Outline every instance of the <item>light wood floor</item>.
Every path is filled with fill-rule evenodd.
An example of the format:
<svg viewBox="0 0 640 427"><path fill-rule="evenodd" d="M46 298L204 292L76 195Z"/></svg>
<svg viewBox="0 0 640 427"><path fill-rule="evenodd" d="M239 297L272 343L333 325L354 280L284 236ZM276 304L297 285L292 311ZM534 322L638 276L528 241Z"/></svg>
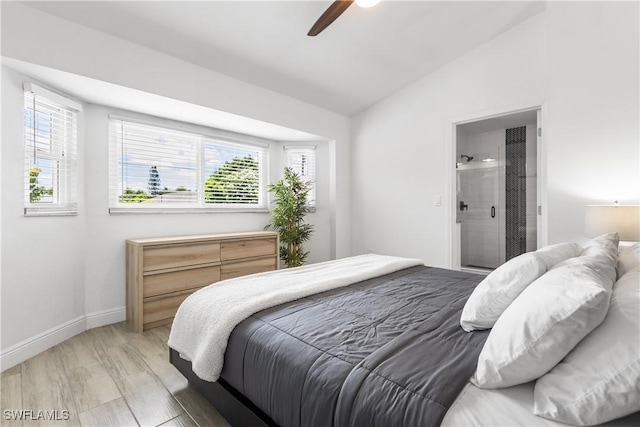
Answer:
<svg viewBox="0 0 640 427"><path fill-rule="evenodd" d="M5 426L164 426L180 426L223 427L230 426L211 405L189 386L185 378L169 363L167 342L169 333L169 326L153 329L142 334L128 332L125 322L86 331L2 373L0 393L0 425ZM57 410L61 419L63 410L68 411L69 419L56 421L6 420L6 410L33 410L35 419L36 412Z"/></svg>

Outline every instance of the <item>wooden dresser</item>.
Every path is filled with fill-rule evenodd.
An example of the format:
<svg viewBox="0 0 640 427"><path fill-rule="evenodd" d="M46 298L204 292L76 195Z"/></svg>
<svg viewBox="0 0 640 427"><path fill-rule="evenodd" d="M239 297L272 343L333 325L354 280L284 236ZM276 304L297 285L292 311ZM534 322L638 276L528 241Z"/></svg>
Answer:
<svg viewBox="0 0 640 427"><path fill-rule="evenodd" d="M278 265L278 234L274 232L245 232L239 233L200 235L137 239L127 240L127 280L126 315L130 329L138 332L162 325L171 323L179 305L193 292L207 285L226 279L254 273L275 270Z"/></svg>

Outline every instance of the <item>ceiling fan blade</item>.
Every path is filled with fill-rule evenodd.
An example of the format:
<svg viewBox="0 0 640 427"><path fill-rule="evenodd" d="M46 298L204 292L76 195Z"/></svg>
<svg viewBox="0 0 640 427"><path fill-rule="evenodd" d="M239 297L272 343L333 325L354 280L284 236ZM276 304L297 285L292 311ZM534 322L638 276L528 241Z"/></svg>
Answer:
<svg viewBox="0 0 640 427"><path fill-rule="evenodd" d="M333 2L315 23L309 31L307 35L310 36L315 36L321 32L340 16L353 2L353 0L338 0Z"/></svg>

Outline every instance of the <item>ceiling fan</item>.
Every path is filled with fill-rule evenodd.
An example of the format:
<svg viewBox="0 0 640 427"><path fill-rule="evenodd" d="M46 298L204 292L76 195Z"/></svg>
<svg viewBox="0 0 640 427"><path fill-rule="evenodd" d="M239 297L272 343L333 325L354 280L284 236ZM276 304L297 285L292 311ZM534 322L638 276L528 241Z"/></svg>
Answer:
<svg viewBox="0 0 640 427"><path fill-rule="evenodd" d="M309 36L316 36L337 19L354 1L352 0L338 0L333 2L314 24L307 34ZM355 0L356 4L362 7L366 8L374 6L382 0Z"/></svg>

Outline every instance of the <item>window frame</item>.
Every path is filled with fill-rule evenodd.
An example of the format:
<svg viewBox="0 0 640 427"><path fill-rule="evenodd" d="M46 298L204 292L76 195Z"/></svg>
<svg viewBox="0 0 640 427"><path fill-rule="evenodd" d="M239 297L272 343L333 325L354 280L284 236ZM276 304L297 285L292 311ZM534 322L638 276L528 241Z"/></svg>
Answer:
<svg viewBox="0 0 640 427"><path fill-rule="evenodd" d="M30 82L24 82L23 87L23 122L24 166L24 216L73 216L79 214L78 205L78 132L79 114L82 110L82 104ZM54 200L50 202L31 202L31 169L37 166L38 159L48 160L52 164L51 183L51 189ZM48 115L52 119L49 126L50 150L40 150L37 133L39 115ZM25 115L28 110L32 111L31 127L27 127Z"/></svg>
<svg viewBox="0 0 640 427"><path fill-rule="evenodd" d="M109 114L108 120L109 136L109 214L148 214L195 213L268 212L268 201L267 188L269 173L269 147L273 141L257 137L194 124L155 117L141 117L137 114L131 112L125 115L117 114ZM118 199L120 187L118 158L122 158L118 145L120 141L112 136L112 126L113 122L127 122L132 124L158 128L166 131L186 134L199 139L196 155L197 160L196 183L198 190L197 203L148 204L140 203L121 203ZM236 147L259 150L258 171L259 178L258 189L259 204L255 205L251 204L219 204L205 203L205 184L208 178L205 172L205 147L207 143L217 143L227 147Z"/></svg>
<svg viewBox="0 0 640 427"><path fill-rule="evenodd" d="M312 158L313 164L310 168L313 174L313 178L306 178L303 176L303 180L313 182L309 194L309 205L314 213L317 206L317 154L316 145L286 145L283 147L284 153L284 157L285 167L289 168L293 168L293 166L290 162L290 153L299 152L306 152L311 154ZM299 172L294 167L294 171Z"/></svg>

